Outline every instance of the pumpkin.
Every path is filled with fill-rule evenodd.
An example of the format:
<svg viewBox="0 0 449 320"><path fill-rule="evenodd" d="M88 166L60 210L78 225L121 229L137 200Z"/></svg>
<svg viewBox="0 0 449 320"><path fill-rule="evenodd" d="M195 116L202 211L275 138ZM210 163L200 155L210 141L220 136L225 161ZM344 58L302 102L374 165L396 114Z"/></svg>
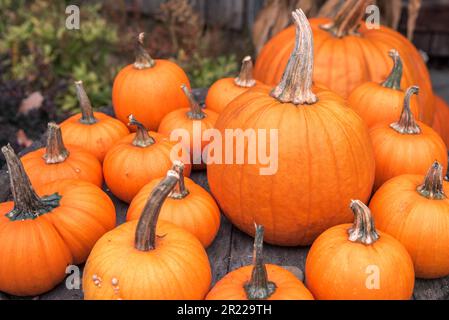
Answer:
<svg viewBox="0 0 449 320"><path fill-rule="evenodd" d="M435 96L436 105L435 116L433 125L433 129L438 133L439 133L448 148L449 148L449 107L445 101L439 96Z"/></svg>
<svg viewBox="0 0 449 320"><path fill-rule="evenodd" d="M80 104L81 112L69 118L60 124L64 141L68 144L78 146L83 148L92 154L96 156L99 161L102 162L106 153L116 141L129 134L129 130L122 122L103 113L99 112L93 112L91 103L84 89L82 81L75 82L77 96Z"/></svg>
<svg viewBox="0 0 449 320"><path fill-rule="evenodd" d="M434 97L429 72L419 52L410 41L397 32L384 26L373 28L361 21L366 12L366 8L370 0L346 0L333 20L326 18L316 18L310 19L315 41L315 64L313 80L326 86L346 98L358 86L369 81L380 82L387 77L392 67L392 61L384 54L394 47L399 53L403 62L403 76L401 88L405 88L417 84L421 89L422 93L419 98L419 119L430 125L432 124L434 109ZM263 48L256 62L254 72L255 79L270 85L275 85L281 78L288 61L290 52L294 46L295 38L295 27L288 27L270 40Z"/></svg>
<svg viewBox="0 0 449 320"><path fill-rule="evenodd" d="M59 180L37 188L35 192L20 161L10 146L1 148L6 159L10 178L13 201L0 203L0 239L2 246L0 253L0 291L19 296L34 296L45 292L53 288L65 278L67 265L79 264L84 262L96 241L106 232L115 227L115 208L108 196L98 187L90 183L79 180Z"/></svg>
<svg viewBox="0 0 449 320"><path fill-rule="evenodd" d="M219 281L206 296L206 300L313 300L313 296L300 280L294 274L279 266L272 264L264 264L263 259L263 238L264 228L260 225L256 225L253 256L253 266L245 266L232 271Z"/></svg>
<svg viewBox="0 0 449 320"><path fill-rule="evenodd" d="M402 175L386 182L375 194L370 204L371 209L379 229L390 234L398 240L405 246L412 258L417 277L430 279L444 277L449 275L449 234L447 228L449 224L449 200L447 196L449 192L449 182L443 181L443 166L435 161L425 177L421 175Z"/></svg>
<svg viewBox="0 0 449 320"><path fill-rule="evenodd" d="M220 223L220 211L212 196L200 186L190 179L183 177L184 165L181 161L175 161L172 170L176 171L180 176L178 183L174 189L168 196L161 209L160 215L160 219L170 222L189 231L198 238L205 248L209 246L215 238L219 229ZM160 178L151 181L149 184L145 185L133 199L129 207L126 217L127 221L139 219L149 195L155 189L162 179Z"/></svg>
<svg viewBox="0 0 449 320"><path fill-rule="evenodd" d="M215 111L203 110L186 85L182 85L181 88L184 93L189 100L190 104L190 108L176 110L166 115L162 120L159 127L158 132L167 136L169 136L171 141L181 138L181 143L186 149L190 151L190 163L193 164L193 167L199 169L203 168L203 149L207 146L208 141L203 140L203 133L207 130L214 128L218 115Z"/></svg>
<svg viewBox="0 0 449 320"><path fill-rule="evenodd" d="M144 48L144 33L139 33L136 49L136 59L134 63L125 67L119 72L114 80L112 91L112 101L115 113L118 119L127 124L128 115L134 114L137 119L140 119L144 126L152 130L156 131L163 117L170 112L180 108L188 108L189 102L185 95L178 89L183 83L190 87L189 80L184 71L176 64L168 60L159 59L153 60Z"/></svg>
<svg viewBox="0 0 449 320"><path fill-rule="evenodd" d="M82 148L72 145L65 146L62 138L61 129L57 124L50 122L48 126L46 147L31 152L25 155L21 158L24 168L31 181L36 188L51 182L62 179L78 179L90 182L100 187L102 187L103 177L101 164L97 158Z"/></svg>
<svg viewBox="0 0 449 320"><path fill-rule="evenodd" d="M412 95L418 94L419 90L418 86L411 86L407 91L404 100L404 107L398 122L391 124L381 124L371 129L370 133L373 144L376 163L375 189L377 190L383 183L392 178L404 174L425 174L434 161L436 160L447 165L448 158L446 146L441 138L433 129L421 122L415 120L410 107L410 100Z"/></svg>
<svg viewBox="0 0 449 320"><path fill-rule="evenodd" d="M218 113L222 112L225 107L236 97L258 84L258 81L253 79L253 64L250 56L246 56L243 60L239 76L236 78L225 78L217 80L209 89L206 98L205 102L207 109L212 110Z"/></svg>
<svg viewBox="0 0 449 320"><path fill-rule="evenodd" d="M235 158L230 164L227 153L220 158L215 154L208 165L207 172L211 191L226 215L235 226L249 234L254 235L253 222L264 225L266 243L291 246L311 244L318 235L328 228L351 220L351 213L346 204L353 198L368 200L372 190L375 166L373 152L367 129L360 117L348 107L340 96L320 86L312 86L313 56L313 41L310 26L303 12L299 10L293 13L297 29L297 43L282 81L274 90L267 86L258 86L239 96L220 114L216 126L222 137L222 145L231 150ZM224 133L226 129L236 132L248 132L259 138L257 142L246 139L244 133L235 135L228 143ZM255 154L270 156L269 161L261 157L255 158ZM238 158L245 159L254 158L240 162Z"/></svg>
<svg viewBox="0 0 449 320"><path fill-rule="evenodd" d="M411 298L414 286L414 272L412 259L402 244L390 235L376 230L370 211L361 201L357 200L350 203L355 216L353 224L345 224L333 227L326 231L316 239L308 253L305 270L307 286L317 300L407 300Z"/></svg>
<svg viewBox="0 0 449 320"><path fill-rule="evenodd" d="M179 176L177 172L170 170L167 175L152 192L139 220L130 221L107 233L97 242L88 259L84 270L83 279L84 298L90 300L132 299L147 300L160 300L170 299L174 300L203 299L208 292L211 281L211 270L206 252L198 239L187 231L166 221L158 221L159 213L165 199L178 182Z"/></svg>
<svg viewBox="0 0 449 320"><path fill-rule="evenodd" d="M397 120L400 116L405 95L405 91L401 89L402 72L403 68L401 59L397 50L393 49L389 51L389 56L393 59L394 63L393 69L385 81L381 83L371 82L367 82L355 88L348 97L348 105L352 108L361 116L370 129L380 123L392 123ZM419 109L417 99L412 98L410 108L415 117L419 117Z"/></svg>
<svg viewBox="0 0 449 320"><path fill-rule="evenodd" d="M125 202L129 203L144 185L148 183L152 180L163 176L171 168L173 157L180 155L181 159L187 151L180 149L181 154L172 151L174 144L170 142L166 136L153 132L147 131L143 124L136 120L133 115L129 115L129 125L137 126L137 132L129 135L119 140L107 153L103 163L103 169L105 181L108 187L116 197ZM185 175L190 176L190 165L186 165Z"/></svg>

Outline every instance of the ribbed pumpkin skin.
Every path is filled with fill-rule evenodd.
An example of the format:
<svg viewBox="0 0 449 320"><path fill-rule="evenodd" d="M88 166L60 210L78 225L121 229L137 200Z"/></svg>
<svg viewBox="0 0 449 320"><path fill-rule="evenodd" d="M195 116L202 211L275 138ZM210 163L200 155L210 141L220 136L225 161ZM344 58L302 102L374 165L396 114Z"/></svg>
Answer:
<svg viewBox="0 0 449 320"><path fill-rule="evenodd" d="M231 222L246 233L253 235L255 223L265 226L265 241L274 244L292 246L310 244L321 232L334 225L351 221L352 214L347 205L351 199L358 198L367 200L370 195L374 179L374 158L371 144L365 124L354 111L346 107L343 100L337 95L323 88L315 87L313 91L318 97L318 102L313 105L296 105L288 103L280 103L269 95L271 88L265 85L251 90L235 99L220 115L216 125L224 138L224 129L278 129L278 171L273 175L260 175L259 169L268 167L260 163L254 164L208 164L208 179L212 193ZM248 152L246 144L245 149L245 160Z"/></svg>
<svg viewBox="0 0 449 320"><path fill-rule="evenodd" d="M116 142L120 139L129 134L128 128L120 121L100 112L94 112L94 115L98 122L96 123L88 125L80 123L81 114L74 115L61 123L60 128L61 126L63 140L70 145L75 145L83 148L95 156L101 162L103 161L106 153L112 146Z"/></svg>
<svg viewBox="0 0 449 320"><path fill-rule="evenodd" d="M363 22L359 30L361 36L346 36L342 38L333 37L329 32L323 30L319 27L332 21L325 18L314 18L309 20L314 34L314 81L324 84L330 89L346 98L358 86L369 81L380 83L388 76L392 66L392 62L388 55L388 50L395 48L403 59L404 70L401 88L417 85L422 89L419 97L420 119L428 124L432 124L434 111L434 99L429 72L418 51L407 39L397 32L381 25L380 29L367 29ZM279 82L294 46L295 32L294 27L289 27L274 37L265 45L256 61L254 72L254 78L266 84L275 85Z"/></svg>
<svg viewBox="0 0 449 320"><path fill-rule="evenodd" d="M105 234L96 244L91 253L84 269L83 282L84 298L88 300L114 300L118 299L129 300L180 300L203 299L208 292L211 281L211 272L208 258L204 249L199 240L188 232L168 222L160 221L157 226L157 232L156 249L148 252L138 251L134 246L134 240L137 221L130 221ZM102 279L101 287L95 285L93 279L94 274ZM113 291L112 278L118 279L119 290Z"/></svg>
<svg viewBox="0 0 449 320"><path fill-rule="evenodd" d="M436 161L441 162L446 169L448 161L447 149L443 141L435 131L423 123L417 122L422 131L421 134L416 135L400 134L385 124L378 125L370 130L370 134L373 144L376 163L376 176L374 185L375 191L388 180L403 174L426 174L430 166Z"/></svg>
<svg viewBox="0 0 449 320"><path fill-rule="evenodd" d="M405 92L384 87L380 84L372 82L367 82L355 88L348 97L348 104L364 121L369 129L379 124L387 123L388 124L395 123L400 117L403 107ZM413 96L410 103L410 107L413 114L417 119L419 116L419 107L417 98Z"/></svg>
<svg viewBox="0 0 449 320"><path fill-rule="evenodd" d="M387 181L376 193L370 203L370 208L375 219L377 228L392 235L404 245L411 256L414 263L416 276L420 278L439 278L449 275L449 235L447 231L449 227L449 199L437 200L430 200L418 194L417 189L423 182L424 175L403 175ZM449 182L443 182L444 194L449 195Z"/></svg>
<svg viewBox="0 0 449 320"><path fill-rule="evenodd" d="M435 96L436 107L433 128L442 138L448 148L449 148L449 107L445 101L439 96Z"/></svg>
<svg viewBox="0 0 449 320"><path fill-rule="evenodd" d="M314 300L313 296L300 280L295 277L295 275L279 266L270 264L265 264L269 281L274 282L276 286L276 291L266 300ZM244 289L244 285L250 280L253 266L244 266L228 274L218 282L206 296L206 300L248 300L247 295Z"/></svg>
<svg viewBox="0 0 449 320"><path fill-rule="evenodd" d="M179 200L168 197L163 204L160 212L159 219L167 221L185 229L190 232L198 238L204 247L208 247L212 242L216 236L220 225L220 211L214 200L208 192L188 178L184 178L185 185L189 193L184 199ZM150 194L162 179L155 179L141 189L131 202L126 217L127 221L139 219Z"/></svg>
<svg viewBox="0 0 449 320"><path fill-rule="evenodd" d="M170 152L174 145L170 142L166 136L154 132L150 132L151 137L155 139L156 143L145 148L137 147L131 144L135 136L135 132L119 140L109 151L106 155L103 165L104 178L107 185L115 196L128 204L144 185L157 178L163 177L172 165L172 159L170 159ZM184 176L189 176L191 168L190 164L185 166Z"/></svg>
<svg viewBox="0 0 449 320"><path fill-rule="evenodd" d="M64 279L67 265L83 263L97 240L106 232L115 227L115 208L108 196L99 188L90 183L78 180L60 180L35 189L39 195L50 195L56 192L61 195L60 206L48 213L44 214L33 220L16 221L12 222L4 215L13 208L13 202L0 203L0 241L2 241L2 250L0 250L0 290L14 295L25 296L31 296L43 293L51 289Z"/></svg>
<svg viewBox="0 0 449 320"><path fill-rule="evenodd" d="M103 176L101 164L97 158L82 148L71 145L66 145L66 148L69 150L70 154L63 162L55 164L46 164L43 156L46 152L46 148L42 148L24 155L21 159L26 172L35 188L39 187L52 182L63 179L77 179L89 182L101 188L103 181Z"/></svg>
<svg viewBox="0 0 449 320"><path fill-rule="evenodd" d="M119 72L114 81L112 92L112 101L115 113L118 119L126 124L128 120L128 116L132 114L150 130L156 131L160 122L165 115L174 110L180 108L186 108L190 105L187 99L179 88L183 83L190 87L188 78L180 67L174 63L166 60L155 60L155 65L151 68L141 70L135 69L133 65L128 65Z"/></svg>
<svg viewBox="0 0 449 320"><path fill-rule="evenodd" d="M331 228L318 237L309 251L306 262L306 285L317 300L409 300L413 294L414 280L413 262L406 250L396 239L385 233L379 232L380 238L372 246L348 241L348 229L353 225L345 224ZM379 289L368 288L366 284L372 271L369 266L377 266L380 277L380 284Z"/></svg>

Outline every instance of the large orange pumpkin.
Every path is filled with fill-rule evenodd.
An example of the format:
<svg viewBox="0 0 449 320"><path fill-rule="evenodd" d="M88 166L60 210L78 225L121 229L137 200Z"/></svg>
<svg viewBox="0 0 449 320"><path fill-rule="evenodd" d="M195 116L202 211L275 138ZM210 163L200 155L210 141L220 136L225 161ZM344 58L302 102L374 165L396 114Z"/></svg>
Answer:
<svg viewBox="0 0 449 320"><path fill-rule="evenodd" d="M107 233L97 242L89 257L84 270L83 279L84 298L90 300L134 299L165 300L170 299L174 300L203 299L208 292L211 281L211 270L206 252L198 239L187 231L168 222L158 220L159 213L165 199L178 182L179 174L170 170L167 175L152 192L139 220L130 221Z"/></svg>
<svg viewBox="0 0 449 320"><path fill-rule="evenodd" d="M217 80L209 89L207 94L205 103L207 108L220 114L228 104L236 97L258 84L258 81L253 79L253 65L251 57L248 56L243 59L239 76L236 78L225 78Z"/></svg>
<svg viewBox="0 0 449 320"><path fill-rule="evenodd" d="M350 199L360 198L366 201L371 194L375 168L373 152L367 129L360 117L348 107L340 96L319 86L312 86L313 56L313 41L310 26L303 12L299 10L293 14L297 28L297 43L282 81L274 90L266 86L258 86L236 98L220 115L216 126L225 138L225 129L235 129L232 142L223 137L224 154L219 158L214 154L215 159L208 164L208 178L212 193L231 222L246 233L254 235L254 222L265 226L266 242L282 245L308 245L321 233L328 228L351 220L351 213L347 206ZM228 162L228 149L233 155L232 163ZM270 156L269 160L261 158L260 154ZM250 137L259 136L257 143Z"/></svg>
<svg viewBox="0 0 449 320"><path fill-rule="evenodd" d="M204 247L208 247L216 237L220 224L220 211L212 196L208 192L191 180L183 177L184 165L181 161L175 161L172 169L179 173L180 177L175 189L171 192L161 208L160 219L170 222L189 231L198 238ZM158 186L162 178L153 180L142 188L132 201L127 212L127 221L139 219L149 196L154 189Z"/></svg>
<svg viewBox="0 0 449 320"><path fill-rule="evenodd" d="M422 278L439 278L449 275L449 200L447 196L449 192L449 182L443 181L443 166L437 162L432 165L426 177L419 175L403 175L390 180L377 191L370 204L371 209L379 229L392 235L404 245L413 259L416 276Z"/></svg>
<svg viewBox="0 0 449 320"><path fill-rule="evenodd" d="M436 105L435 116L433 125L433 129L440 134L447 147L449 148L449 106L440 96L435 96Z"/></svg>
<svg viewBox="0 0 449 320"><path fill-rule="evenodd" d="M440 136L431 128L423 123L415 120L410 108L410 99L413 94L418 94L419 88L414 85L407 90L404 100L404 107L398 122L391 124L386 123L378 125L371 129L370 133L373 144L376 163L376 168L375 189L378 189L383 183L392 178L404 174L425 174L434 161L437 160L447 166L448 155L446 146Z"/></svg>
<svg viewBox="0 0 449 320"><path fill-rule="evenodd" d="M60 124L64 140L67 144L79 146L96 156L99 161L102 162L107 151L111 148L113 144L121 138L129 134L129 130L122 122L103 113L99 112L93 112L92 106L83 86L82 81L75 82L78 99L80 104L81 112L69 118Z"/></svg>
<svg viewBox="0 0 449 320"><path fill-rule="evenodd" d="M347 224L336 226L326 231L313 243L306 260L306 285L317 300L407 300L411 298L414 286L414 274L413 263L407 251L401 243L388 234L376 231L370 210L359 200L351 202L351 207L354 212L355 217L353 225Z"/></svg>
<svg viewBox="0 0 449 320"><path fill-rule="evenodd" d="M174 144L170 142L166 136L153 132L149 132L143 125L135 119L133 115L129 115L129 125L137 126L137 132L129 135L118 141L108 152L104 160L103 167L104 176L106 184L114 195L123 201L129 203L144 185L148 183L152 180L164 176L167 171L171 168L173 159L170 158L173 156L178 156L178 154L172 151ZM190 176L191 166L186 164L185 175ZM180 158L185 157L186 150L180 148Z"/></svg>
<svg viewBox="0 0 449 320"><path fill-rule="evenodd" d="M172 140L181 138L183 146L190 151L190 163L196 168L200 169L204 167L202 153L208 142L203 140L203 133L207 130L214 128L218 115L216 112L207 109L203 110L186 85L182 85L181 88L184 93L189 100L190 108L181 109L173 111L166 115L162 120L159 127L158 132L170 137ZM174 135L173 139L170 135Z"/></svg>
<svg viewBox="0 0 449 320"><path fill-rule="evenodd" d="M63 141L60 127L54 123L48 123L47 144L45 148L41 148L25 155L21 159L26 172L34 186L38 187L57 180L66 179L78 179L90 182L100 187L102 186L103 178L101 163L96 157L80 147L71 145L65 146Z"/></svg>
<svg viewBox="0 0 449 320"><path fill-rule="evenodd" d="M253 266L245 266L231 272L219 281L206 296L206 300L313 300L313 296L300 280L294 274L279 266L271 264L264 264L263 259L263 236L264 230L263 226L256 225L253 256Z"/></svg>
<svg viewBox="0 0 449 320"><path fill-rule="evenodd" d="M0 291L19 296L31 296L43 293L51 289L64 279L67 266L71 264L79 264L84 262L96 241L106 232L115 227L115 208L108 196L98 187L90 183L79 180L59 180L38 188L36 193L33 189L20 161L10 146L1 148L7 162L10 178L13 201L0 203L0 240L2 244L0 252Z"/></svg>
<svg viewBox="0 0 449 320"><path fill-rule="evenodd" d="M433 120L434 108L434 99L429 72L418 50L407 39L397 32L386 27L370 28L361 19L365 13L367 4L371 0L347 0L333 20L325 18L314 18L310 20L314 34L315 46L315 56L314 81L322 83L345 98L358 86L368 81L381 82L387 77L392 67L392 63L386 54L391 48L395 48L403 59L403 70L402 89L417 84L421 89L422 93L419 98L419 104L420 112L419 119L431 125ZM265 45L256 61L254 75L256 79L266 84L275 85L281 77L289 58L289 54L294 46L294 27L289 27L274 37Z"/></svg>
<svg viewBox="0 0 449 320"><path fill-rule="evenodd" d="M163 117L170 112L179 108L188 108L189 103L186 97L179 89L182 84L186 84L190 88L189 80L184 71L176 64L168 60L157 59L153 60L143 47L144 34L140 33L138 39L136 49L136 59L135 63L127 66L120 71L115 78L112 90L112 101L115 113L118 119L127 124L128 115L133 114L150 130L156 131Z"/></svg>
<svg viewBox="0 0 449 320"><path fill-rule="evenodd" d="M370 129L380 123L392 123L399 118L403 108L402 108L405 95L405 90L401 89L402 70L403 68L401 59L397 50L392 49L389 53L394 62L393 68L390 74L385 81L381 83L371 82L367 82L355 88L348 97L348 105L357 112L365 122ZM419 110L417 98L411 99L410 106L412 113L419 118Z"/></svg>

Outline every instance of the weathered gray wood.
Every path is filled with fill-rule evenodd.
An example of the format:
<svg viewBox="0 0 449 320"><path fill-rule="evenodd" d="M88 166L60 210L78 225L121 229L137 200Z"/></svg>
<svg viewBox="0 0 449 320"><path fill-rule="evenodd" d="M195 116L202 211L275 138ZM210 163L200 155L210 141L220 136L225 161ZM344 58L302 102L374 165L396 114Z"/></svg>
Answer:
<svg viewBox="0 0 449 320"><path fill-rule="evenodd" d="M418 279L415 281L414 298L417 300L449 300L449 277L444 277L446 278L430 280Z"/></svg>

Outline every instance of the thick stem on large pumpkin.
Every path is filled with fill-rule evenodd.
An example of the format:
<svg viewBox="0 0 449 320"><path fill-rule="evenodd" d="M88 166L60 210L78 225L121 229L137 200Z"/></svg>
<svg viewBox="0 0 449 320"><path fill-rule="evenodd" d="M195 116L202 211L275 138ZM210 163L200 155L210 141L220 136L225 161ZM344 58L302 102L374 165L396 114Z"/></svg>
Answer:
<svg viewBox="0 0 449 320"><path fill-rule="evenodd" d="M138 36L136 44L134 68L141 70L143 69L147 69L152 67L155 65L155 61L154 61L146 50L144 46L144 38L145 34L143 32L138 35Z"/></svg>
<svg viewBox="0 0 449 320"><path fill-rule="evenodd" d="M365 14L367 5L373 0L347 0L342 6L331 23L321 26L322 29L328 31L334 36L340 38L345 36L358 34L360 23Z"/></svg>
<svg viewBox="0 0 449 320"><path fill-rule="evenodd" d="M242 64L239 76L233 80L238 87L248 88L252 87L256 85L256 81L253 77L253 64L252 60L250 56L247 56L242 60Z"/></svg>
<svg viewBox="0 0 449 320"><path fill-rule="evenodd" d="M379 235L375 228L374 221L369 208L362 202L358 200L352 200L350 207L354 214L354 223L352 227L348 230L349 237L348 239L352 242L356 242L368 245L372 244L379 239Z"/></svg>
<svg viewBox="0 0 449 320"><path fill-rule="evenodd" d="M97 119L94 116L93 109L90 100L85 91L82 81L75 81L76 92L79 103L80 104L81 114L82 115L79 121L80 123L84 124L89 125L97 123Z"/></svg>
<svg viewBox="0 0 449 320"><path fill-rule="evenodd" d="M201 107L197 101L196 100L189 88L184 84L183 85L182 83L181 88L186 97L188 98L190 106L190 111L186 112L189 119L195 120L199 120L204 119L207 115L203 111Z"/></svg>
<svg viewBox="0 0 449 320"><path fill-rule="evenodd" d="M66 148L63 142L62 136L61 129L55 122L48 123L47 139L46 152L43 156L44 159L47 164L55 164L63 162L66 160L70 153Z"/></svg>
<svg viewBox="0 0 449 320"><path fill-rule="evenodd" d="M310 104L316 103L318 99L312 91L313 59L313 39L311 27L303 11L299 9L293 12L292 14L296 28L296 34L295 47L289 60L281 80L277 87L272 91L271 95L282 103L292 103L297 105Z"/></svg>
<svg viewBox="0 0 449 320"><path fill-rule="evenodd" d="M245 291L248 299L251 300L258 300L267 299L276 291L276 286L273 282L269 281L265 264L263 262L263 243L264 227L260 225L255 225L256 230L254 242L253 259L253 268L251 278L244 286Z"/></svg>
<svg viewBox="0 0 449 320"><path fill-rule="evenodd" d="M189 190L186 188L184 178L184 165L181 161L175 160L173 163L172 170L178 173L179 177L179 178L178 182L169 195L169 198L176 199L184 199L189 194Z"/></svg>
<svg viewBox="0 0 449 320"><path fill-rule="evenodd" d="M417 188L418 193L424 197L433 200L442 200L447 198L444 192L443 183L443 166L439 162L435 161L431 168L429 170L425 178L424 183Z"/></svg>
<svg viewBox="0 0 449 320"><path fill-rule="evenodd" d="M389 55L392 59L394 64L392 69L391 72L387 78L382 84L382 86L388 88L396 90L401 90L401 83L403 72L403 64L400 56L398 51L394 49L389 50Z"/></svg>
<svg viewBox="0 0 449 320"><path fill-rule="evenodd" d="M413 114L411 110L410 104L412 96L419 93L419 86L413 86L408 88L405 95L404 101L403 108L399 121L390 125L394 130L401 134L420 134L421 130L419 126L416 122Z"/></svg>
<svg viewBox="0 0 449 320"><path fill-rule="evenodd" d="M59 206L59 201L62 197L57 194L41 198L35 192L21 162L10 145L8 145L1 148L6 160L10 181L10 186L14 201L14 209L5 215L12 221L18 221L28 219L34 219L45 213L46 213Z"/></svg>
<svg viewBox="0 0 449 320"><path fill-rule="evenodd" d="M136 120L132 114L128 116L128 125L131 126L129 125L137 126L137 129L134 140L133 139L132 144L135 146L144 148L153 145L155 142L154 138L153 138L149 135L148 131L143 124Z"/></svg>
<svg viewBox="0 0 449 320"><path fill-rule="evenodd" d="M156 249L156 228L160 211L165 200L178 182L179 178L179 174L173 170L169 170L166 177L161 181L151 193L140 218L137 225L135 239L135 248L141 251L148 251Z"/></svg>

